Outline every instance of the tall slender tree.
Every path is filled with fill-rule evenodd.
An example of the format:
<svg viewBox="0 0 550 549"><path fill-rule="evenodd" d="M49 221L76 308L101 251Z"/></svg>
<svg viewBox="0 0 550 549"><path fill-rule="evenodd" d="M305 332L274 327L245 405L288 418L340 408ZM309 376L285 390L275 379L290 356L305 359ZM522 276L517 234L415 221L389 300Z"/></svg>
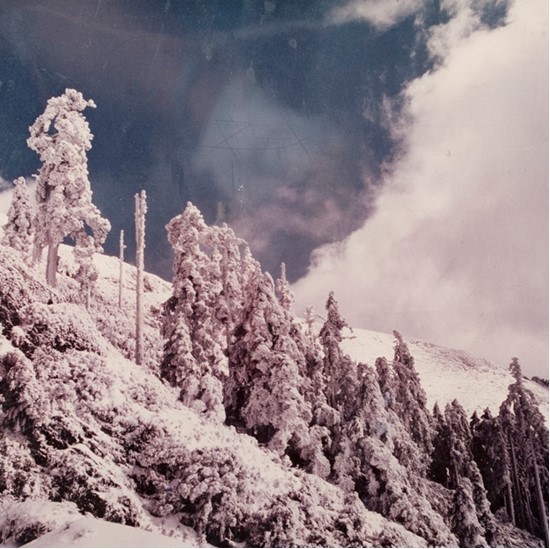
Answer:
<svg viewBox="0 0 550 549"><path fill-rule="evenodd" d="M49 286L55 286L58 260L58 249L64 238L70 236L75 242L75 248L84 247L80 254L81 258L88 257L95 251L102 251L102 246L110 229L110 223L102 217L99 210L92 202L92 193L88 177L87 152L91 147L92 136L87 121L81 113L87 107L96 108L93 101L84 99L81 93L73 89L66 89L63 95L49 99L44 113L40 115L29 129L30 135L27 141L30 148L39 154L43 163L36 176L36 192L37 212L35 220L34 255L35 260L39 259L44 246L48 248L46 275Z"/></svg>
<svg viewBox="0 0 550 549"><path fill-rule="evenodd" d="M521 366L517 358L513 358L509 368L515 380L509 387L508 396L500 407L499 418L507 445L510 458L515 518L518 525L537 535L548 544L548 511L547 507L548 495L548 463L549 453L548 430L533 393L524 386Z"/></svg>
<svg viewBox="0 0 550 549"><path fill-rule="evenodd" d="M280 276L275 280L276 294L279 302L281 306L289 318L293 318L292 310L292 306L294 302L294 295L290 289L286 274L286 266L284 262L280 265Z"/></svg>
<svg viewBox="0 0 550 549"><path fill-rule="evenodd" d="M121 230L119 240L119 268L118 301L118 305L119 309L122 309L123 281L124 256L124 251L126 247L124 243L124 230Z"/></svg>

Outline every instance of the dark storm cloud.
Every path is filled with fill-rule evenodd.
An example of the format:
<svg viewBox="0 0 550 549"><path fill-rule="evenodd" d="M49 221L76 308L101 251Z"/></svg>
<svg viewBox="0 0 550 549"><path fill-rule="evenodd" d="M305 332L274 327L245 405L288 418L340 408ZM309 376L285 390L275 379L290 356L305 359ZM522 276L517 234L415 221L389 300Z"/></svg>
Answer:
<svg viewBox="0 0 550 549"><path fill-rule="evenodd" d="M163 226L191 200L199 206L209 222L226 220L247 238L266 268L273 271L285 260L291 279L304 273L311 250L321 244L338 240L360 226L369 212L369 190L376 185L384 165L399 148L386 123L388 104L399 111L397 98L405 83L428 68L428 56L413 15L416 2L400 13L398 23L382 30L366 20L334 25L331 16L343 2L185 2L34 0L23 2L5 0L0 6L0 175L7 179L34 172L39 162L26 148L27 128L42 111L47 99L72 86L97 102L98 109L86 114L95 137L89 160L95 202L112 223L115 232L122 228L132 235L132 194L144 187L150 197L148 220L148 268L169 278L171 257ZM117 239L113 233L106 249L113 254Z"/></svg>

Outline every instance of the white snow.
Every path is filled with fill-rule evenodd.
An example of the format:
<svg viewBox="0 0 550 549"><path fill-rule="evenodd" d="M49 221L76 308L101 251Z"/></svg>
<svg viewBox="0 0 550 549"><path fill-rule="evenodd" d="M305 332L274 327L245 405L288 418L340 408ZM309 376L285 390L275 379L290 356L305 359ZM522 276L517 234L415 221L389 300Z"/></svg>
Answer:
<svg viewBox="0 0 550 549"><path fill-rule="evenodd" d="M106 522L92 517L83 517L48 533L25 545L22 547L102 547L106 548L113 547L135 548L156 547L199 547L195 540L188 538L180 539L169 537L128 526Z"/></svg>
<svg viewBox="0 0 550 549"><path fill-rule="evenodd" d="M105 521L86 515L79 514L75 504L66 502L60 503L42 500L29 500L24 502L11 502L4 507L0 506L0 532L10 529L20 532L26 528L32 529L35 524L51 530L21 547L199 547L197 536L192 529L182 529L181 525L171 528L171 537L137 528ZM0 547L18 547L13 537L6 540Z"/></svg>
<svg viewBox="0 0 550 549"><path fill-rule="evenodd" d="M456 398L468 413L481 412L488 406L496 416L500 405L506 398L509 386L515 380L505 367L500 367L484 359L474 357L466 352L442 347L434 344L407 338L403 336L415 361L415 365L428 399L428 404L431 408L437 401L441 407ZM364 362L373 367L377 357L393 358L394 339L393 335L354 328L350 338L345 339L342 346L353 359ZM526 378L525 384L538 398L541 410L548 421L548 389Z"/></svg>

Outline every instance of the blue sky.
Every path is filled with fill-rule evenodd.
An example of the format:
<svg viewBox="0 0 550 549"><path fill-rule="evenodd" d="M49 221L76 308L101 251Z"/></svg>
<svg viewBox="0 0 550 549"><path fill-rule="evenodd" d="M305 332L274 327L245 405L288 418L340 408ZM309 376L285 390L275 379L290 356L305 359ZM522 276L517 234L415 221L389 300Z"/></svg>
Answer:
<svg viewBox="0 0 550 549"><path fill-rule="evenodd" d="M152 198L149 210L149 269L168 277L171 269L170 249L164 237L164 225L191 200L199 206L210 223L223 217L245 236L266 268L273 272L285 260L291 280L305 273L312 249L324 243L339 240L361 225L370 210L368 191L379 184L382 167L399 148L387 125L387 105L397 112L401 109L399 95L406 83L434 66L427 52L426 29L449 18L438 2L399 2L391 24L366 14L356 17L352 8L358 2L316 1L173 1L29 0L25 2L6 0L0 6L0 107L4 121L0 126L0 175L8 180L36 171L37 158L26 146L27 128L42 110L48 98L72 86L97 103L97 110L86 113L96 140L89 156L90 174L97 204L114 225L131 233L133 193L144 187ZM106 243L109 251L117 244L116 234Z"/></svg>

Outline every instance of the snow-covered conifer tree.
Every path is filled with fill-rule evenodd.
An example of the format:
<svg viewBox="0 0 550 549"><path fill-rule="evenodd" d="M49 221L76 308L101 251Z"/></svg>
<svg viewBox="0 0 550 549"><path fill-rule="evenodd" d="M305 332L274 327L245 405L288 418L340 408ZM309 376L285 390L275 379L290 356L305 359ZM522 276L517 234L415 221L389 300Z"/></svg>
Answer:
<svg viewBox="0 0 550 549"><path fill-rule="evenodd" d="M184 212L172 219L167 226L168 238L174 249L174 263L173 296L165 303L162 333L166 340L160 374L173 385L181 388L180 399L188 406L217 421L223 421L225 414L223 404L222 381L225 377L226 359L219 340L224 335L215 317L214 296L223 290L218 262L213 262L204 250L208 229L200 212L193 204L188 203ZM212 274L215 267L217 275Z"/></svg>
<svg viewBox="0 0 550 549"><path fill-rule="evenodd" d="M472 435L472 453L482 475L484 484L487 490L487 496L491 504L491 508L495 511L503 508L513 524L516 524L513 498L510 460L507 446L502 428L498 419L492 415L488 407L477 421L471 421Z"/></svg>
<svg viewBox="0 0 550 549"><path fill-rule="evenodd" d="M14 188L10 207L7 214L8 220L4 227L4 234L2 240L2 244L12 247L17 250L22 254L26 261L30 258L30 253L33 236L33 214L25 178L19 177L14 182Z"/></svg>
<svg viewBox="0 0 550 549"><path fill-rule="evenodd" d="M92 202L92 193L88 179L87 152L91 147L92 136L87 121L81 113L86 107L96 107L93 101L84 99L81 93L73 89L66 89L63 95L49 99L44 113L38 117L30 129L30 136L27 141L30 148L39 154L43 164L35 178L37 183L36 190L37 212L35 220L34 258L39 260L43 248L48 247L46 279L49 285L55 286L58 258L58 248L65 237L70 236L75 242L76 246L84 246L84 250L77 259L89 258L93 251L102 251L102 246L110 229L110 223L101 216L100 212ZM83 276L88 276L88 270L84 268ZM86 227L90 228L92 235L88 234ZM85 259L80 265L89 261Z"/></svg>
<svg viewBox="0 0 550 549"><path fill-rule="evenodd" d="M492 541L495 531L495 520L493 514L491 513L486 491L481 474L472 454L472 436L466 413L456 399L445 407L445 419L450 431L450 461L449 468L451 473L448 487L457 490L463 478L470 480L472 501L475 508L478 520L482 528L482 534L489 543Z"/></svg>
<svg viewBox="0 0 550 549"><path fill-rule="evenodd" d="M136 241L136 331L135 360L137 364L141 364L143 360L143 280L144 260L145 238L145 217L147 210L146 193L143 189L140 194L135 194L135 219Z"/></svg>
<svg viewBox="0 0 550 549"><path fill-rule="evenodd" d="M310 406L304 398L304 380L300 374L305 358L290 335L290 324L276 298L273 281L268 274L258 273L248 286L241 320L235 329L234 340L228 350L229 358L229 378L224 388L227 417L229 422L247 431L281 455L287 452L300 454L301 449L310 446L308 426L312 418ZM310 455L314 453L308 448Z"/></svg>
<svg viewBox="0 0 550 549"><path fill-rule="evenodd" d="M469 479L464 477L460 477L454 495L451 516L452 530L459 539L460 547L486 547L483 528L480 524L476 513L476 509L473 500L473 490L472 485Z"/></svg>
<svg viewBox="0 0 550 549"><path fill-rule="evenodd" d="M324 373L327 385L327 398L329 405L341 412L343 421L353 414L355 402L355 394L358 382L357 367L350 357L343 352L340 346L342 339L342 329L349 326L339 313L338 305L333 292L330 293L326 303L327 318L321 329L319 336L324 352Z"/></svg>
<svg viewBox="0 0 550 549"><path fill-rule="evenodd" d="M288 317L293 317L292 312L292 306L294 302L294 296L290 289L286 274L286 267L285 263L282 263L280 269L280 275L277 279L275 283L276 290L276 294L279 302L284 311L290 316Z"/></svg>
<svg viewBox="0 0 550 549"><path fill-rule="evenodd" d="M524 386L522 370L518 359L514 358L509 368L516 381L510 385L507 398L500 407L499 422L502 428L508 448L511 467L515 516L518 526L526 529L543 539L548 546L548 512L546 505L548 498L548 465L549 453L548 430L533 393Z"/></svg>
<svg viewBox="0 0 550 549"><path fill-rule="evenodd" d="M450 469L451 465L451 431L449 426L446 421L444 416L439 407L437 401L433 410L435 433L433 441L433 450L431 458L431 463L428 472L428 477L432 480L441 484L446 487L450 486L451 481L450 477L451 473Z"/></svg>
<svg viewBox="0 0 550 549"><path fill-rule="evenodd" d="M243 280L241 276L243 265L240 249L245 243L242 239L236 237L232 229L225 224L221 226L209 227L205 232L204 244L210 249L210 261L209 278L214 301L213 306L215 318L221 323L221 327L225 333L225 346L229 345L231 335L243 306Z"/></svg>
<svg viewBox="0 0 550 549"><path fill-rule="evenodd" d="M430 461L433 448L432 443L433 434L432 419L430 414L426 407L427 399L414 365L414 359L409 351L408 347L399 332L394 331L395 340L393 368L396 377L395 390L395 410L411 434L414 441L422 451L422 467L426 468Z"/></svg>

